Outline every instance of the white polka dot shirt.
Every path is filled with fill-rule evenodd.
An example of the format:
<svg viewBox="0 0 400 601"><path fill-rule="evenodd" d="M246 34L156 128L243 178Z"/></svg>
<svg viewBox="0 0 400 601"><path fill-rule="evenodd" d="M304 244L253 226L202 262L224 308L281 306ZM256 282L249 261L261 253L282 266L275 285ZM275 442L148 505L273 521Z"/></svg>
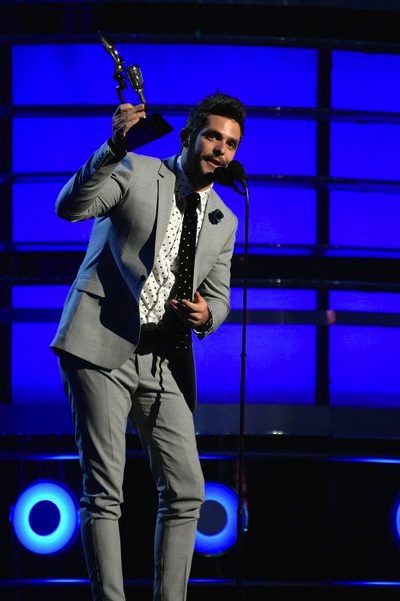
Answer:
<svg viewBox="0 0 400 601"><path fill-rule="evenodd" d="M142 324L159 323L165 311L165 306L175 282L178 268L178 255L185 204L184 198L194 191L182 168L181 156L179 156L177 162L176 184L171 213L165 237L158 256L155 261L153 269L143 287L140 299L140 316ZM210 188L199 193L200 201L197 211L197 239L201 228Z"/></svg>

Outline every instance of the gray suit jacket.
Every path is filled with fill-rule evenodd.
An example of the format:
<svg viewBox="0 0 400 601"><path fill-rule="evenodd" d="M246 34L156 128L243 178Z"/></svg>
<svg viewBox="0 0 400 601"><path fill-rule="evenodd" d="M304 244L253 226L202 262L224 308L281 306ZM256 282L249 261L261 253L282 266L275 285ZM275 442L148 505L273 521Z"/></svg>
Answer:
<svg viewBox="0 0 400 601"><path fill-rule="evenodd" d="M140 334L139 298L145 281L150 273L164 238L171 210L175 184L174 168L176 156L163 161L129 152L121 162L113 153L105 142L61 190L56 202L56 214L69 222L95 218L86 254L68 294L57 331L50 346L55 353L67 352L106 369L118 368L136 348ZM230 268L238 219L215 192L211 190L196 250L194 285L205 298L213 315L213 331L223 323L230 309ZM193 354L189 354L183 369L176 366L182 380L182 388L190 408L194 410L196 403L196 384ZM213 218L217 209L224 215L219 221Z"/></svg>

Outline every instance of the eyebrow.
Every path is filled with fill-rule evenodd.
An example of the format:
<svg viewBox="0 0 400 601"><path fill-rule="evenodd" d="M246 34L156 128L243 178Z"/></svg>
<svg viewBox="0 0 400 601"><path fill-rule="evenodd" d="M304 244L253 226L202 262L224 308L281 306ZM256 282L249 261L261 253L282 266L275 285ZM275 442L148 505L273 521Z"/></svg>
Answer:
<svg viewBox="0 0 400 601"><path fill-rule="evenodd" d="M204 135L211 134L217 135L218 136L222 138L223 136L221 133L213 128L208 128L204 131ZM228 137L227 140L227 142L233 142L238 145L239 145L240 140L237 139L233 137Z"/></svg>

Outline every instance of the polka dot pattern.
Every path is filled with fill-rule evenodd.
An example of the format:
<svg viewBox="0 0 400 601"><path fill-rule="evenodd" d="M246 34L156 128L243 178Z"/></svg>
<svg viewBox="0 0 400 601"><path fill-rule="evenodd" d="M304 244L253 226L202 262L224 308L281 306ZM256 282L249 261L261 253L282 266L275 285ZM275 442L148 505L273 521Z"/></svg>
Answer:
<svg viewBox="0 0 400 601"><path fill-rule="evenodd" d="M166 304L176 283L179 265L178 253L183 223L183 217L186 205L186 197L194 191L183 170L180 155L177 162L176 182L175 191L168 227L159 254L156 258L153 269L144 285L140 299L140 309L141 323L158 323L164 314ZM210 189L199 192L200 202L197 208L197 239L201 228Z"/></svg>

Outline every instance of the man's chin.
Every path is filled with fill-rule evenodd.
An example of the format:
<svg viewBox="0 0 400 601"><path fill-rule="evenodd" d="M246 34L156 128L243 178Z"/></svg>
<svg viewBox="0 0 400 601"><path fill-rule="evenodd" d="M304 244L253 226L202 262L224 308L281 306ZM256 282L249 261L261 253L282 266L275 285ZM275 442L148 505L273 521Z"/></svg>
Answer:
<svg viewBox="0 0 400 601"><path fill-rule="evenodd" d="M202 172L201 177L202 183L204 183L204 185L208 185L214 182L214 169L206 169L208 170Z"/></svg>
<svg viewBox="0 0 400 601"><path fill-rule="evenodd" d="M191 182L194 186L196 189L200 190L204 189L208 187L215 181L214 178L214 173L213 171L209 171L205 173L200 173L195 176L197 177L193 177Z"/></svg>

